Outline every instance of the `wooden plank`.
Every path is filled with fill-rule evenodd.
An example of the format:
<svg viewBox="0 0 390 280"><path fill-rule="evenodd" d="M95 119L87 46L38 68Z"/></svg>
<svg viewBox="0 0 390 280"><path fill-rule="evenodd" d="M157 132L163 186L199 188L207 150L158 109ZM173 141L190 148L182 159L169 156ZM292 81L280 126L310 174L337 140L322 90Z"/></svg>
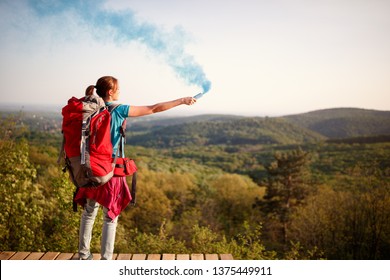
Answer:
<svg viewBox="0 0 390 280"><path fill-rule="evenodd" d="M162 259L163 260L175 260L175 254L163 254Z"/></svg>
<svg viewBox="0 0 390 280"><path fill-rule="evenodd" d="M200 253L192 254L171 254L167 253L161 254L128 254L122 253L120 254L113 254L113 260L180 260L234 260L232 254L198 254ZM22 252L4 251L0 253L0 260L74 260L79 259L78 253L71 253L49 252L44 253L42 252ZM93 253L93 260L100 260L100 253Z"/></svg>
<svg viewBox="0 0 390 280"><path fill-rule="evenodd" d="M233 258L232 254L220 254L220 259L223 260L233 260Z"/></svg>
<svg viewBox="0 0 390 280"><path fill-rule="evenodd" d="M132 254L118 254L117 259L118 260L130 260L132 256Z"/></svg>
<svg viewBox="0 0 390 280"><path fill-rule="evenodd" d="M29 254L30 256L30 252L17 252L17 253L13 255L10 259L11 260L24 260Z"/></svg>
<svg viewBox="0 0 390 280"><path fill-rule="evenodd" d="M48 252L46 253L42 256L40 260L55 260L56 258L60 253L58 252Z"/></svg>
<svg viewBox="0 0 390 280"><path fill-rule="evenodd" d="M146 260L146 254L133 254L132 260Z"/></svg>
<svg viewBox="0 0 390 280"><path fill-rule="evenodd" d="M77 253L75 253L71 259L72 260L79 260L79 254Z"/></svg>
<svg viewBox="0 0 390 280"><path fill-rule="evenodd" d="M219 260L218 254L205 254L205 260Z"/></svg>
<svg viewBox="0 0 390 280"><path fill-rule="evenodd" d="M161 255L159 254L150 254L147 256L147 260L161 260Z"/></svg>
<svg viewBox="0 0 390 280"><path fill-rule="evenodd" d="M25 260L40 260L41 258L44 254L43 252L33 252L27 256Z"/></svg>
<svg viewBox="0 0 390 280"><path fill-rule="evenodd" d="M16 252L6 251L2 252L0 254L0 260L7 260L11 258Z"/></svg>
<svg viewBox="0 0 390 280"><path fill-rule="evenodd" d="M179 260L189 260L190 258L191 257L187 254L177 254L176 259Z"/></svg>
<svg viewBox="0 0 390 280"><path fill-rule="evenodd" d="M60 253L56 259L57 260L72 260L75 254L71 253Z"/></svg>
<svg viewBox="0 0 390 280"><path fill-rule="evenodd" d="M191 254L191 260L204 260L204 255L202 254Z"/></svg>

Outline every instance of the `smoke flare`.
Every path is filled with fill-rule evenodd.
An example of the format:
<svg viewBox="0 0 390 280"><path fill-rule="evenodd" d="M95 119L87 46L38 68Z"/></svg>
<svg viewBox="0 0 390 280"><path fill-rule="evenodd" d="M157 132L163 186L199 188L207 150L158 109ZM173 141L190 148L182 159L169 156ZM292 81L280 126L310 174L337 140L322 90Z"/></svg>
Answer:
<svg viewBox="0 0 390 280"><path fill-rule="evenodd" d="M185 43L183 33L178 27L174 31L167 33L157 26L146 22L138 22L135 18L134 12L130 10L115 11L104 8L105 0L99 0L70 1L64 0L50 1L40 0L30 0L29 2L31 7L41 19L47 16L58 16L63 15L69 12L73 13L82 24L90 30L96 39L108 38L112 38L113 42L117 44L134 41L138 41L142 43L157 54L163 56L166 62L180 78L190 85L195 85L201 87L204 93L210 90L211 83L207 78L201 66L196 62L192 56L187 54L184 50Z"/></svg>

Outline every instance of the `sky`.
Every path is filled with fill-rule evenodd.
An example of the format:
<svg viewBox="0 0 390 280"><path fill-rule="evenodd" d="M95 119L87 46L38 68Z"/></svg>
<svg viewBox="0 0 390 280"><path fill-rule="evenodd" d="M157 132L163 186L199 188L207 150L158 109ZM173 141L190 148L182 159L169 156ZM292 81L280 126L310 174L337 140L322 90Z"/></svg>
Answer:
<svg viewBox="0 0 390 280"><path fill-rule="evenodd" d="M390 111L390 0L264 0L102 0L66 1L0 0L0 92L3 104L55 106L62 107L71 96L82 97L87 86L94 85L99 77L109 75L117 77L120 84L120 103L134 105L149 105L207 91L195 105L175 107L168 113L194 115L207 113L258 116L272 116L294 114L329 108L350 107Z"/></svg>

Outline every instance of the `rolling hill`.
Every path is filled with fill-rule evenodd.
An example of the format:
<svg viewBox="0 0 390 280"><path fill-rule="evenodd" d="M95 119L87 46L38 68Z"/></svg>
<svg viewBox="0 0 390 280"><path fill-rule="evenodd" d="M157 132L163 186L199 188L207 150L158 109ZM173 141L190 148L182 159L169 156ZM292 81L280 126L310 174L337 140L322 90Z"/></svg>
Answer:
<svg viewBox="0 0 390 280"><path fill-rule="evenodd" d="M295 144L328 140L346 139L367 138L359 141L383 141L387 142L390 136L390 111L382 111L352 108L336 108L314 111L306 113L279 117L247 117L231 115L202 115L187 117L168 117L160 114L138 118L128 118L127 140L129 144L152 147L171 147L187 145L234 145ZM16 111L12 112L0 110L0 117L5 118L13 114L19 121L21 125L25 125L32 131L41 131L53 133L58 133L61 128L61 114L57 112L37 111Z"/></svg>
<svg viewBox="0 0 390 280"><path fill-rule="evenodd" d="M333 109L320 110L307 113L280 117L249 117L222 115L204 115L180 118L152 118L142 121L133 122L128 130L131 134L128 140L129 144L153 147L171 147L187 145L215 145L224 144L228 145L291 144L314 142L329 139L339 139L357 137L371 137L381 135L390 135L390 112L352 108L337 108Z"/></svg>
<svg viewBox="0 0 390 280"><path fill-rule="evenodd" d="M302 114L292 115L282 117L285 119L296 125L309 129L329 138L345 138L367 136L386 135L390 135L390 111L382 111L351 108L335 108L315 111Z"/></svg>
<svg viewBox="0 0 390 280"><path fill-rule="evenodd" d="M152 147L173 147L187 145L218 145L222 144L231 145L246 145L269 144L294 144L308 142L314 142L326 139L317 133L288 122L286 120L274 118L257 118L223 118L201 121L188 122L175 125L160 127L143 134L135 134L130 136L127 143L137 145Z"/></svg>

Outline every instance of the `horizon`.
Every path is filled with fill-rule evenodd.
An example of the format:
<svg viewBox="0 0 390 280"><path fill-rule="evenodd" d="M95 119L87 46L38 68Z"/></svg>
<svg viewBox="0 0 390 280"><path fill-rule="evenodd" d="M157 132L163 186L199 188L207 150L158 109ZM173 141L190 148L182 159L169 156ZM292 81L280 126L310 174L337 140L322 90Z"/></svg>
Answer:
<svg viewBox="0 0 390 280"><path fill-rule="evenodd" d="M263 114L255 114L241 113L243 114L235 113L222 113L209 111L201 112L197 111L192 113L188 110L175 110L175 108L172 110L158 113L141 117L137 117L134 119L147 118L158 118L159 116L165 118L188 117L192 117L206 115L226 116L247 117L282 117L294 115L298 115L321 111L343 109L363 110L370 111L386 112L390 112L390 110L382 110L366 108L352 107L335 107L331 108L324 108L307 111L291 113ZM0 106L0 112L28 112L32 113L37 112L43 112L54 113L58 112L59 115L61 115L61 109L67 104L58 105L50 104L25 104L23 105L15 103L2 103Z"/></svg>

